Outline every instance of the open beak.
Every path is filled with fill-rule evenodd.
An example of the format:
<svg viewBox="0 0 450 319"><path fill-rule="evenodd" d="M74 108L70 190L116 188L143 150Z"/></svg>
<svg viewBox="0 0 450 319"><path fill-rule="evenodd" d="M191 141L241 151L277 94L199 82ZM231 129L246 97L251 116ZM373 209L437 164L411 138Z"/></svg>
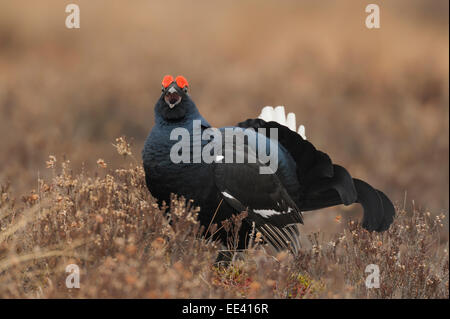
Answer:
<svg viewBox="0 0 450 319"><path fill-rule="evenodd" d="M165 101L167 104L171 109L181 102L181 98L182 99L176 88L172 86L167 91L164 97Z"/></svg>

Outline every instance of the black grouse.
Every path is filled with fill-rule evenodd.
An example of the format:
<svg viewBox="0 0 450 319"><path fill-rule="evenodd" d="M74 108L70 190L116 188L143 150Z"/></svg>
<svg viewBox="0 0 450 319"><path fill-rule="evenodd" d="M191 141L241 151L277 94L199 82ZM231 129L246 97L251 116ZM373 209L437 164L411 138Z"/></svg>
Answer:
<svg viewBox="0 0 450 319"><path fill-rule="evenodd" d="M364 210L362 225L366 230L382 232L388 229L396 213L393 205L386 195L363 181L352 177L346 169L333 163L327 154L318 150L305 138L295 131L295 115L289 113L287 123L275 119L284 117L284 109L277 108L271 117L270 108L264 108L260 118L247 120L232 127L215 129L202 117L188 92L188 81L183 77L164 76L162 92L155 106L155 124L146 140L142 155L147 187L153 196L160 202L170 203L171 192L193 200L195 205L200 207L199 220L206 230L211 223L216 223L220 226L222 221L243 211L248 211L240 230L238 249L245 249L253 226L263 235L264 240L278 250L287 249L296 254L299 248L299 235L298 224L303 223L302 212L343 204L361 203ZM225 244L227 233L223 229L214 235Z"/></svg>

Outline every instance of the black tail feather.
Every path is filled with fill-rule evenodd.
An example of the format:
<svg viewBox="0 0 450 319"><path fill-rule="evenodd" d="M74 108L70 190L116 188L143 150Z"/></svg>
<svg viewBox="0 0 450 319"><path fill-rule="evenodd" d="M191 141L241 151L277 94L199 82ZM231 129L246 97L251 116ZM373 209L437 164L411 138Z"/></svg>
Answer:
<svg viewBox="0 0 450 319"><path fill-rule="evenodd" d="M382 226L381 224L379 228L377 231L381 232L387 230L393 222L395 214L395 209L392 203L389 199L382 191L376 190L383 203L383 210L384 216Z"/></svg>
<svg viewBox="0 0 450 319"><path fill-rule="evenodd" d="M342 204L342 201L338 193L333 189L329 189L317 194L310 194L307 198L303 199L301 207L299 207L301 211L310 211L338 205Z"/></svg>
<svg viewBox="0 0 450 319"><path fill-rule="evenodd" d="M357 189L358 196L357 201L362 205L364 209L364 213L362 222L362 226L369 231L373 231L378 229L383 222L384 217L383 208L383 204L381 199L376 190L364 181L358 179L354 179L355 188Z"/></svg>
<svg viewBox="0 0 450 319"><path fill-rule="evenodd" d="M302 188L302 194L297 206L303 211L309 211L342 204L347 205L357 202L363 206L364 212L362 224L365 229L379 232L387 230L392 222L395 214L394 206L385 194L359 179L353 179L346 169L338 165L334 165L328 155L318 150L308 141L303 139L299 134L276 122L266 122L260 119L250 119L237 125L241 127L266 128L278 128L278 140L289 152L297 164L297 176Z"/></svg>
<svg viewBox="0 0 450 319"><path fill-rule="evenodd" d="M354 203L357 199L357 193L351 176L346 169L338 165L333 165L333 177L324 179L320 179L316 182L309 186L305 195L306 199L301 209L306 210L310 210L342 204L347 205Z"/></svg>
<svg viewBox="0 0 450 319"><path fill-rule="evenodd" d="M335 165L335 175L333 179L323 180L315 185L307 195L300 208L303 211L315 210L342 204L348 205L357 202L363 206L364 212L362 225L366 230L381 232L387 230L392 223L395 215L395 209L392 203L384 193L374 188L364 181L357 179L352 179L346 170L339 166Z"/></svg>
<svg viewBox="0 0 450 319"><path fill-rule="evenodd" d="M375 231L379 232L387 230L392 222L395 214L395 210L392 203L384 193L375 189L367 183L358 179L353 179L358 195L357 201L364 207L364 214L362 224L364 228L370 231Z"/></svg>

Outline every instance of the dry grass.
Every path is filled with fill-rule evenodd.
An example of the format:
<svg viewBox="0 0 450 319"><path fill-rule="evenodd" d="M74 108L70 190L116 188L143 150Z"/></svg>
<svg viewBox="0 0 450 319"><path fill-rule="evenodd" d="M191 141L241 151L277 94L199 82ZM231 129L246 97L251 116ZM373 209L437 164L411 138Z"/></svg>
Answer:
<svg viewBox="0 0 450 319"><path fill-rule="evenodd" d="M449 122L448 1L407 0L381 3L381 30L366 30L364 3L357 0L308 2L287 0L281 7L276 0L227 2L194 1L148 2L73 1L81 7L81 30L65 29L64 1L44 0L25 4L19 1L0 1L0 181L1 189L0 227L0 297L220 297L224 296L291 297L448 297ZM286 105L306 127L308 139L354 175L383 190L401 209L392 230L378 237L346 223L360 217L359 209L338 207L305 216L303 256L294 262L287 255L267 259L259 246L228 270L210 268L215 255L214 245L197 237L198 225L191 219L168 226L143 185L139 158L129 158L131 153L138 154L153 123L153 105L159 94L159 82L166 73L185 75L190 82L192 95L203 115L216 127L230 125L257 115L263 105ZM64 286L64 266L75 261L82 269L82 289L69 291ZM367 291L363 285L365 264L377 262L382 272L382 288ZM131 146L115 140L116 150L110 145L116 136L131 136ZM445 215L442 229L435 216ZM186 217L190 213L179 206L178 213ZM339 214L341 222L333 221Z"/></svg>
<svg viewBox="0 0 450 319"><path fill-rule="evenodd" d="M144 182L143 170L130 159L127 168L107 169L102 161L93 176L85 173L73 176L68 160L59 165L54 157L47 163L54 177L49 181L39 180L39 190L23 197L20 203L11 197L7 189L3 188L0 205L0 297L7 298L240 298L319 298L323 297L368 298L448 298L449 259L447 250L448 242L440 243L444 216L434 216L429 213L399 211L393 226L384 234L368 233L351 219L341 233L335 234L332 241L324 241L321 233L312 233L296 259L286 252L270 255L256 233L252 246L227 267L214 266L218 245L200 236L201 230L196 218L200 210L173 197L170 212L172 222L170 226L163 213L149 195ZM381 273L379 289L366 289L365 284L365 267L370 264L378 264ZM65 266L75 263L81 270L81 289L67 289ZM231 220L227 227L230 231L230 247L232 247L234 226Z"/></svg>

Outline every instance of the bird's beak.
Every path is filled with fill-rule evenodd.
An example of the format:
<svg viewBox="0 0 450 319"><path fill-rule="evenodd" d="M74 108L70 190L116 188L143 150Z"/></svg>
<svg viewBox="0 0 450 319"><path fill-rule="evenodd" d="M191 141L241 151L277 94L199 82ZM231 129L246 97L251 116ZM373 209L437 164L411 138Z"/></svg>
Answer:
<svg viewBox="0 0 450 319"><path fill-rule="evenodd" d="M171 109L181 102L181 96L178 91L174 86L171 86L167 91L164 98L166 103Z"/></svg>
<svg viewBox="0 0 450 319"><path fill-rule="evenodd" d="M174 87L173 86L169 88L168 93L175 93L178 91L174 88L176 87Z"/></svg>

